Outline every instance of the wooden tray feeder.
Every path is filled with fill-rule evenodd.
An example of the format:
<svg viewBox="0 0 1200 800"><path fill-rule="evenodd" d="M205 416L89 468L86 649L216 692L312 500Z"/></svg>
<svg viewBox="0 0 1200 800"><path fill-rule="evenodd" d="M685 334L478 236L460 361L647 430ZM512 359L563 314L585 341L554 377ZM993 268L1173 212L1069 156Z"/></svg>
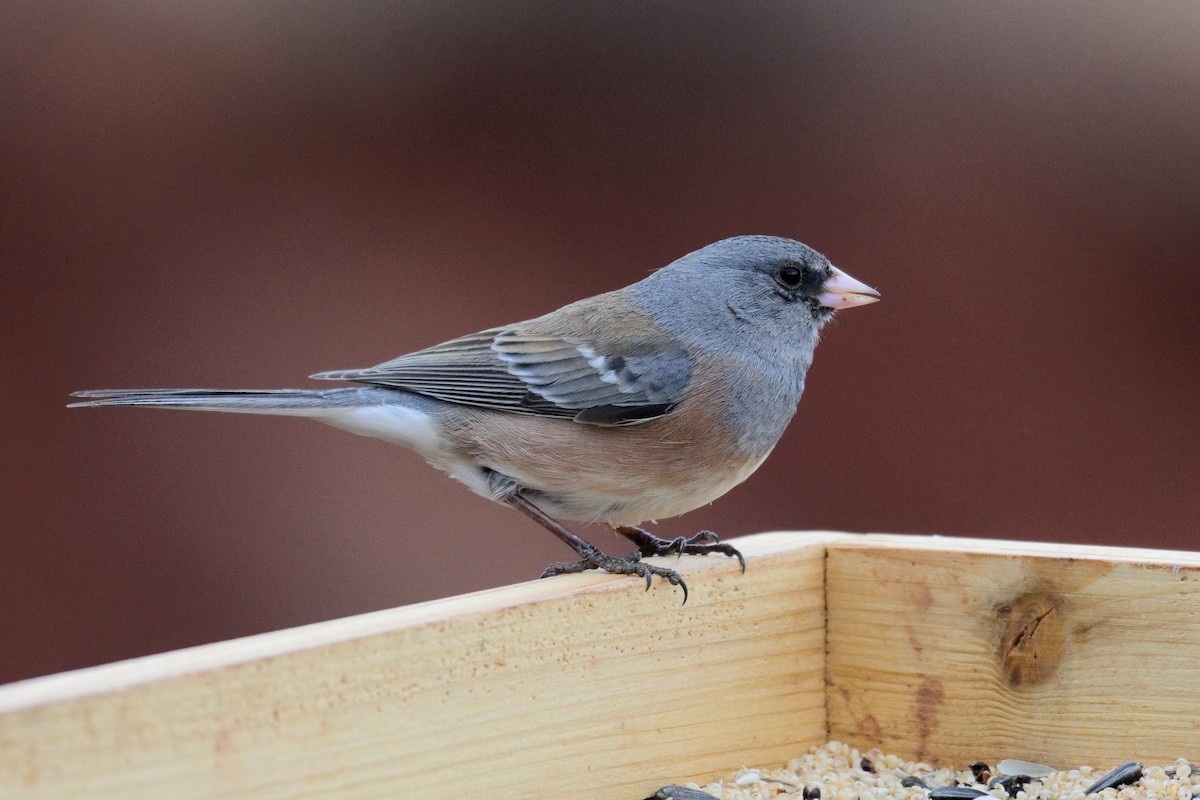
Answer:
<svg viewBox="0 0 1200 800"><path fill-rule="evenodd" d="M745 575L727 558L661 559L679 569L691 587L691 600L658 581L645 593L631 579L592 574L564 576L0 686L0 799L359 798L645 798L662 785L725 775L744 765L776 765L830 739L935 763L970 761L983 752L1058 764L1169 761L1200 748L1200 553L886 535L772 532L735 541L748 560Z"/></svg>

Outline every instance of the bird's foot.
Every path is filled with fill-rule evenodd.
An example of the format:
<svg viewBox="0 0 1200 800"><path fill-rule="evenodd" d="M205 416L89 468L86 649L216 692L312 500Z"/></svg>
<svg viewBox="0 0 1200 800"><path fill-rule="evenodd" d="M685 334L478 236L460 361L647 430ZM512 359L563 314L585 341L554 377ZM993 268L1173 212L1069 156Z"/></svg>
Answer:
<svg viewBox="0 0 1200 800"><path fill-rule="evenodd" d="M635 526L613 526L614 530L634 543L641 555L646 557L673 554L681 555L685 554L706 555L712 553L717 553L738 559L743 575L745 571L745 560L741 553L730 544L720 542L717 534L711 531L703 530L688 538L678 537L672 540L663 539Z"/></svg>
<svg viewBox="0 0 1200 800"><path fill-rule="evenodd" d="M596 569L612 574L641 576L645 579L647 591L650 587L654 576L662 578L672 585L679 586L683 592L683 603L687 604L688 588L681 576L673 570L648 564L641 561L642 553L635 552L623 557L616 557L605 554L594 548L589 547L578 562L561 562L552 564L545 569L540 577L545 578L563 574L577 573L592 569Z"/></svg>

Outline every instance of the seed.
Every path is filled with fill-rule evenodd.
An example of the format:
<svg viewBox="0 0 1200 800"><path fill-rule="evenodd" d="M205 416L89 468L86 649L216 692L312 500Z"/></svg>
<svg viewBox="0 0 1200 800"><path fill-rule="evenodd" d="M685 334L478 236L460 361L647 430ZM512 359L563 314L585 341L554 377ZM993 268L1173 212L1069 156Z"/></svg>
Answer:
<svg viewBox="0 0 1200 800"><path fill-rule="evenodd" d="M972 800L979 797L987 796L989 793L970 787L949 786L945 787L941 787L932 791L929 796L929 800Z"/></svg>
<svg viewBox="0 0 1200 800"><path fill-rule="evenodd" d="M982 784L986 784L990 778L990 769L987 764L981 761L978 761L968 765L976 782Z"/></svg>
<svg viewBox="0 0 1200 800"><path fill-rule="evenodd" d="M1003 775L1025 775L1035 778L1043 778L1055 774L1058 770L1046 765L1015 759L1006 759L996 764L996 771Z"/></svg>
<svg viewBox="0 0 1200 800"><path fill-rule="evenodd" d="M1108 788L1115 788L1140 781L1142 774L1142 765L1134 760L1125 763L1109 772L1086 790L1085 795L1096 793Z"/></svg>
<svg viewBox="0 0 1200 800"><path fill-rule="evenodd" d="M923 800L1067 800L1084 800L1084 789L1109 771L1086 766L1059 770L1041 779L1024 773L1004 774L1000 757L992 753L979 752L989 760L976 762L970 769L967 761L938 765L905 759L876 749L864 751L839 742L828 742L788 761L785 766L751 765L717 783L687 783L701 788L664 787L652 800L764 800L787 797L797 800L892 800L906 796ZM1157 800L1200 800L1200 767L1183 757L1164 764L1129 762L1106 776L1090 790L1089 800L1128 795ZM1052 768L1034 763L1030 768L1044 772ZM991 776L982 784L973 781L989 772ZM871 773L864 768L863 757L875 768ZM1011 768L1013 761L1002 765Z"/></svg>
<svg viewBox="0 0 1200 800"><path fill-rule="evenodd" d="M1029 775L1012 775L1008 776L996 777L990 780L987 785L991 788L999 786L1005 790L1010 798L1016 798L1019 792L1023 790L1032 779Z"/></svg>
<svg viewBox="0 0 1200 800"><path fill-rule="evenodd" d="M755 770L750 770L735 780L735 785L745 785L756 782L760 782L762 779L760 773Z"/></svg>
<svg viewBox="0 0 1200 800"><path fill-rule="evenodd" d="M709 793L698 790L676 785L669 785L661 788L653 795L645 800L720 800Z"/></svg>

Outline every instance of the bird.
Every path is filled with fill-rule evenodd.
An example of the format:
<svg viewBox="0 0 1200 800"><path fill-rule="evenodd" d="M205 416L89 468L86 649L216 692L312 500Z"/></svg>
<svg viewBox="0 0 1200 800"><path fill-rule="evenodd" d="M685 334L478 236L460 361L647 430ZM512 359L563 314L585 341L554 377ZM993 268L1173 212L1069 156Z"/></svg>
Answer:
<svg viewBox="0 0 1200 800"><path fill-rule="evenodd" d="M574 550L578 560L550 564L541 577L592 570L644 578L648 591L655 576L682 589L685 604L689 589L677 571L643 561L652 555L721 554L745 563L741 553L709 530L668 541L638 526L706 506L748 478L767 459L795 413L821 331L837 311L879 301L880 292L834 267L825 256L799 241L776 236L744 235L720 240L681 257L631 285L574 302L539 317L462 336L370 367L317 373L310 378L356 384L332 389L119 389L78 391L69 407L130 406L303 417L409 448L478 495L523 512ZM636 545L628 556L607 555L559 521L565 519L607 525Z"/></svg>

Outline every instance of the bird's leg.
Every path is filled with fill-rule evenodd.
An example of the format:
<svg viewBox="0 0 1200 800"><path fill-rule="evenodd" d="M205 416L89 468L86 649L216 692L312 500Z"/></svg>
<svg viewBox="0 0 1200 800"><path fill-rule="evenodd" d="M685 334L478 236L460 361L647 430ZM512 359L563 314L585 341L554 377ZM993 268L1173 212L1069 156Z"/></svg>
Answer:
<svg viewBox="0 0 1200 800"><path fill-rule="evenodd" d="M649 557L674 553L678 555L687 554L706 555L710 553L718 553L738 559L743 573L745 572L745 560L741 553L731 545L720 542L716 533L704 529L689 538L680 537L670 540L660 538L638 527L617 525L611 526L614 531L630 540L638 547L640 555Z"/></svg>
<svg viewBox="0 0 1200 800"><path fill-rule="evenodd" d="M579 562L563 562L552 564L546 568L540 577L544 578L562 574L582 572L591 569L598 569L611 574L636 575L644 578L648 590L655 575L683 589L683 603L687 602L688 592L687 585L678 573L672 570L641 562L641 553L637 551L625 557L615 557L605 554L548 515L517 491L504 501L543 526L575 551L580 557Z"/></svg>

